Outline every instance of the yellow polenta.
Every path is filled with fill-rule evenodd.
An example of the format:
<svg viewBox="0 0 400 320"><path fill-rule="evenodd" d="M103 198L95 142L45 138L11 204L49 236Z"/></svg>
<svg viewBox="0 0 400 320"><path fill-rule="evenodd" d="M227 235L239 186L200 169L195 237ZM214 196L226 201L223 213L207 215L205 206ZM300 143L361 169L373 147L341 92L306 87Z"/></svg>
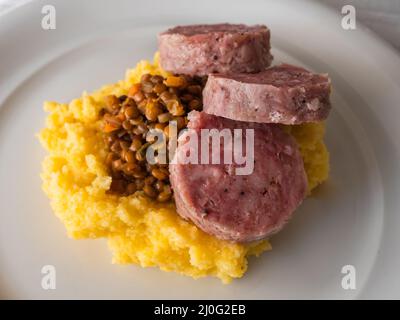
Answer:
<svg viewBox="0 0 400 320"><path fill-rule="evenodd" d="M99 112L102 108L104 96L111 94L119 95L126 94L132 84L139 82L141 75L146 73L167 75L159 68L157 54L154 63L142 61L133 69L129 69L124 80L115 84L107 85L92 94L83 93L82 97L74 100L68 104L45 102L44 107L49 114L46 120L46 126L39 134L40 141L49 153L43 163L43 189L51 200L51 205L55 213L65 225L69 236L76 239L107 237L113 254L113 262L124 264L134 263L144 267L156 266L165 271L174 271L197 278L204 276L215 276L226 282L242 276L247 268L247 256L258 255L262 252L271 248L268 240L246 245L223 241L205 233L189 222L185 221L179 217L173 203L164 204L156 203L137 193L127 197L122 197L106 194L111 182L105 164L106 151ZM324 123L285 127L287 131L293 135L299 143L308 177L310 191L327 178L329 168L327 151L323 142Z"/></svg>

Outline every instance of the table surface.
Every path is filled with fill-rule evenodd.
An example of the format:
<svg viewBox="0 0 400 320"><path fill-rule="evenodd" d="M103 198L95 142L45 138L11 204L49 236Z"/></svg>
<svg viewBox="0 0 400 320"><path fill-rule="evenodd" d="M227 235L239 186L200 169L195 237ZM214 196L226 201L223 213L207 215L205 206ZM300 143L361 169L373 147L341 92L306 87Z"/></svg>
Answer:
<svg viewBox="0 0 400 320"><path fill-rule="evenodd" d="M326 4L341 13L341 8L345 5L349 4L354 6L356 10L356 18L366 26L372 30L388 42L400 52L400 0L318 0L315 1ZM8 12L32 0L0 0L0 15Z"/></svg>

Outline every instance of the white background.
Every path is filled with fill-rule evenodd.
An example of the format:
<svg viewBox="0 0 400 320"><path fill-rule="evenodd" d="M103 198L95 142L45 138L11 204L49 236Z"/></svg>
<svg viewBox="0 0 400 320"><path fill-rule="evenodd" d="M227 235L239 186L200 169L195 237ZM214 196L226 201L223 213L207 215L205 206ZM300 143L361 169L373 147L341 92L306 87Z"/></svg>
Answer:
<svg viewBox="0 0 400 320"><path fill-rule="evenodd" d="M356 10L357 18L365 25L394 46L398 50L400 51L400 0L319 0L318 2L326 3L328 5L340 11L343 5L350 4L355 6ZM0 15L9 11L16 7L32 0L0 0Z"/></svg>

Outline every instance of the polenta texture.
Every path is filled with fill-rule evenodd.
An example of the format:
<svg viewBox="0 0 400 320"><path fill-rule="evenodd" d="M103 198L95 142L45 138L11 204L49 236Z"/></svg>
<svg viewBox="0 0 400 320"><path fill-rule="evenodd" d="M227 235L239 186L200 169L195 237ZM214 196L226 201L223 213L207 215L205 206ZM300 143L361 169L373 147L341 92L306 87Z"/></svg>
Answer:
<svg viewBox="0 0 400 320"><path fill-rule="evenodd" d="M145 73L167 75L158 65L157 54L154 63L142 61L133 69L127 71L125 79L115 84L107 85L92 94L83 93L82 97L74 100L68 104L45 102L44 108L49 114L46 120L46 126L39 134L40 141L49 153L43 162L43 171L41 175L43 182L43 189L51 200L51 205L55 213L65 225L69 236L76 239L107 237L109 245L113 253L113 262L124 264L136 263L143 267L156 266L165 271L173 271L196 278L206 276L216 276L226 283L243 275L247 268L247 256L258 255L271 248L267 240L245 245L223 241L205 233L189 222L185 221L179 217L173 203L162 204L153 202L139 193L125 197L106 194L111 182L105 163L106 152L99 113L103 106L103 100L106 95L114 94L118 96L125 94L133 84L139 82L141 75ZM310 191L327 178L329 168L327 151L323 142L324 123L285 127L299 143L308 177Z"/></svg>

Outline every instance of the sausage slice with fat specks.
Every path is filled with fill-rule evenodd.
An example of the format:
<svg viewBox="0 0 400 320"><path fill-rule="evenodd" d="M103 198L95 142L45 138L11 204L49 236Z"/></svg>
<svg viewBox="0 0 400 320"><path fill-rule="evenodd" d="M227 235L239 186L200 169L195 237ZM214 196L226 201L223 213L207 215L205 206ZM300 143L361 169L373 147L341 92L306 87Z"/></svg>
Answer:
<svg viewBox="0 0 400 320"><path fill-rule="evenodd" d="M261 124L235 121L194 111L189 114L189 120L188 128L200 138L200 129L214 129L221 130L226 128L232 132L233 129L254 129L254 171L249 175L235 175L235 168L240 166L236 164L187 164L173 163L169 164L170 172L170 178L178 213L185 219L189 219L206 232L222 239L240 242L246 242L265 238L280 230L289 219L305 197L307 188L307 181L302 158L297 145L293 138L282 130L278 124ZM175 162L180 154L187 152L184 141L187 136L182 135L174 158Z"/></svg>
<svg viewBox="0 0 400 320"><path fill-rule="evenodd" d="M160 62L163 69L176 74L183 74L203 76L215 72L225 73L238 72L257 72L262 70L269 66L272 60L272 56L270 53L270 31L266 26L262 25L249 26L241 24L214 24L212 25L198 25L178 26L161 33L158 37L160 57Z"/></svg>
<svg viewBox="0 0 400 320"><path fill-rule="evenodd" d="M300 67L287 64L272 67L256 74L213 74L209 76L203 93L204 101L204 111L211 114L236 120L269 123L296 124L321 121L326 119L331 108L330 98L331 82L327 74L315 74Z"/></svg>

